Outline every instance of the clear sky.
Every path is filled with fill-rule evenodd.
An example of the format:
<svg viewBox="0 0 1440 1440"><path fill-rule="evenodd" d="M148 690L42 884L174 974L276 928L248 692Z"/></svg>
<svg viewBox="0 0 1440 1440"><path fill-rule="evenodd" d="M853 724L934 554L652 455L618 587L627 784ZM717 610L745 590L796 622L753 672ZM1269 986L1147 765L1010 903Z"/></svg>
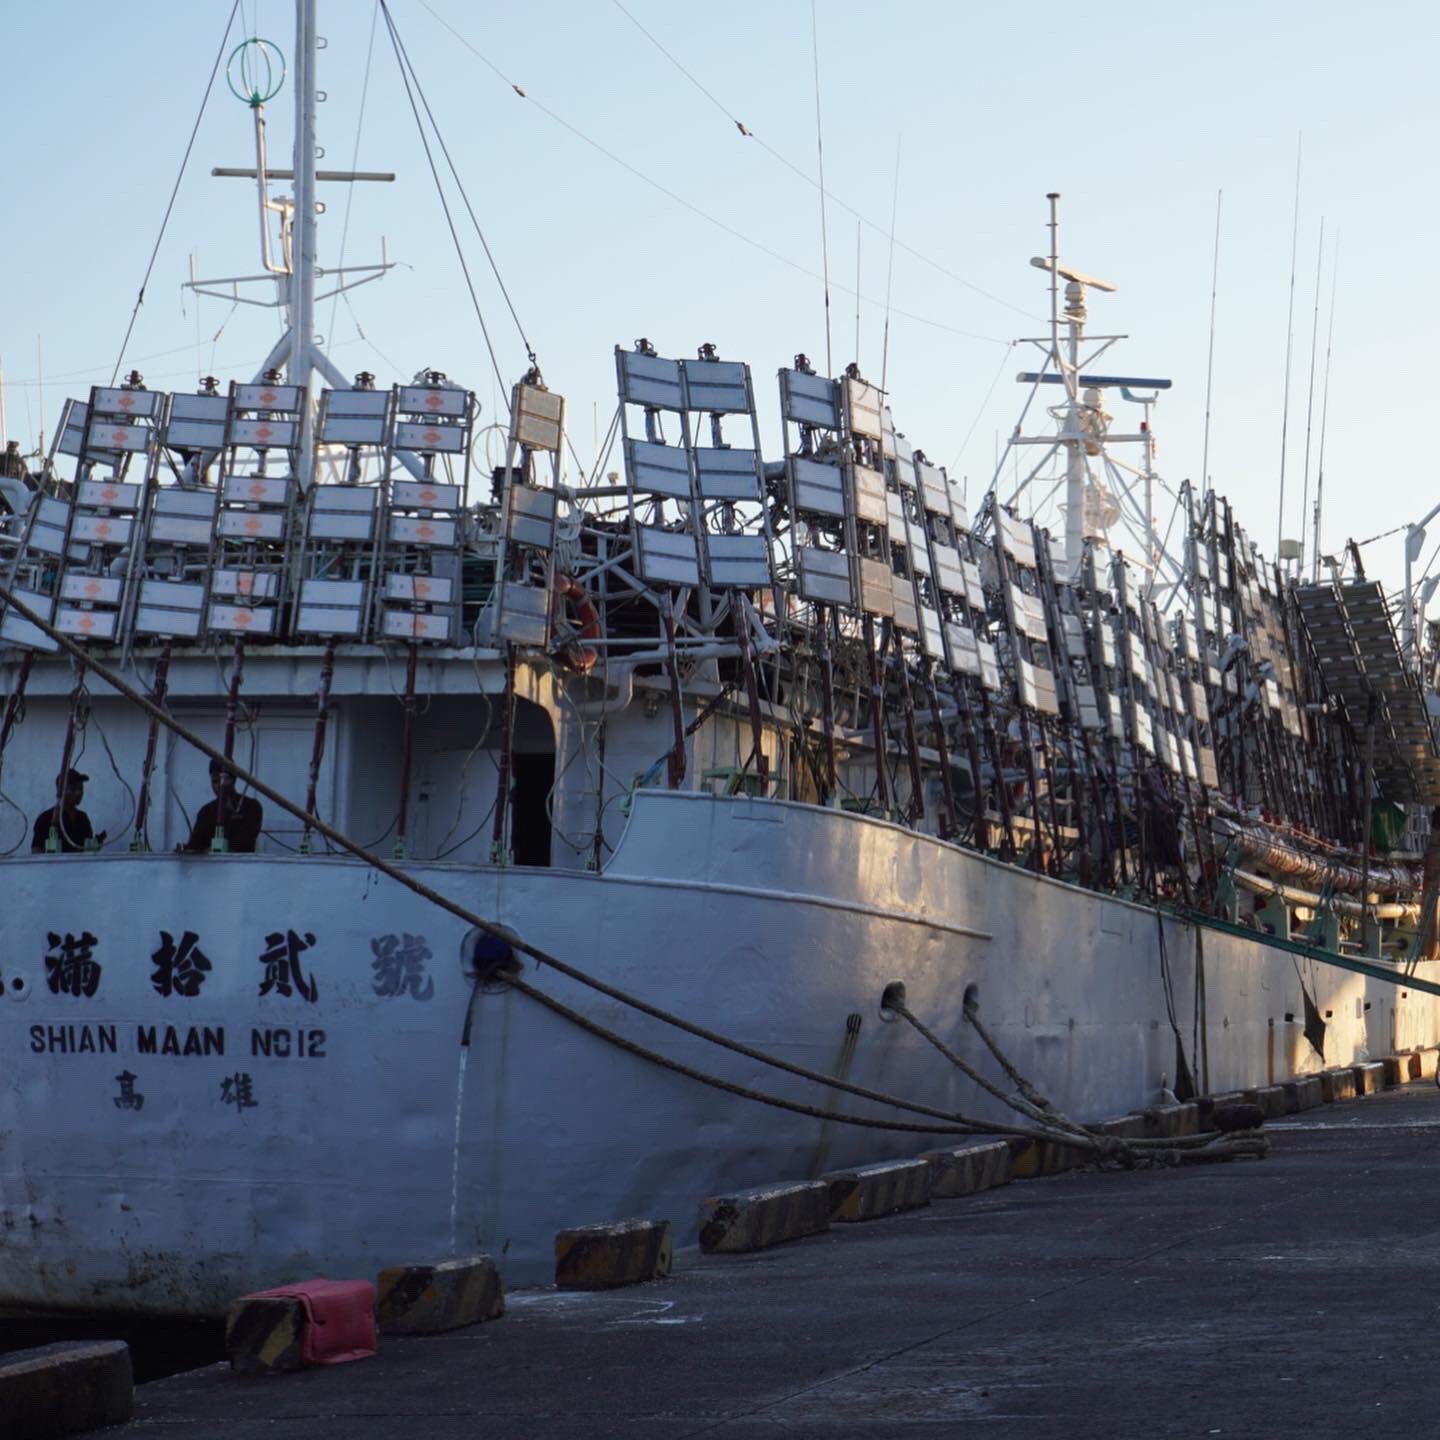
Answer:
<svg viewBox="0 0 1440 1440"><path fill-rule="evenodd" d="M1440 498L1426 439L1418 431L1436 299L1426 261L1438 220L1430 171L1440 10L1406 0L1165 5L816 0L835 368L856 357L857 218L861 368L880 378L887 286L892 297L886 379L899 427L979 496L1025 396L1013 373L1034 363L1007 342L1043 331L1047 281L1027 260L1046 249L1046 191L1060 190L1063 258L1121 287L1090 304L1095 327L1131 335L1105 368L1175 379L1156 416L1161 470L1170 481L1200 477L1217 192L1223 191L1209 473L1268 552L1274 550L1279 490L1297 145L1302 145L1284 533L1299 534L1321 221L1325 232L1308 485L1315 488L1331 284L1338 274L1325 453L1325 548L1414 520ZM800 350L825 363L812 11L809 1L554 0L543 7L460 0L391 0L391 13L549 384L569 398L574 445L588 466L615 404L612 347L645 334L665 353L687 355L705 340L754 366L767 456L780 454L774 372ZM231 7L227 0L69 1L0 11L8 78L0 321L8 433L28 448L65 396L109 378ZM383 385L431 365L474 387L491 419L500 396L383 23L370 0L321 0L320 140L333 167L373 169L399 172L396 185L323 186L322 261L375 262L383 234L397 269L320 314L319 329L342 371L373 370ZM199 373L247 378L277 335L275 315L181 295L192 253L206 278L259 270L253 187L209 176L210 166L253 164L249 113L225 88L221 70L125 356L156 388L191 389ZM525 369L526 355L463 207L451 190L465 255L506 386ZM227 48L257 31L293 52L293 7L284 0L243 0ZM293 117L288 87L268 107L271 164L288 165ZM1400 538L1365 551L1376 573L1399 576Z"/></svg>

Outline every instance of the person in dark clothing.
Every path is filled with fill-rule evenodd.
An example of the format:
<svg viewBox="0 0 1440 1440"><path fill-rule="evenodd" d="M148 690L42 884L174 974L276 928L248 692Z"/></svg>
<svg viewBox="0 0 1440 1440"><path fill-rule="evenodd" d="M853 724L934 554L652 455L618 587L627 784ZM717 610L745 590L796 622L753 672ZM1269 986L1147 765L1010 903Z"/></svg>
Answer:
<svg viewBox="0 0 1440 1440"><path fill-rule="evenodd" d="M37 817L32 832L32 853L46 853L48 840L52 829L58 832L59 853L77 853L85 850L86 842L92 839L103 844L107 832L95 836L88 815L78 808L88 776L71 768L67 774L58 821L56 817L57 807L52 806Z"/></svg>
<svg viewBox="0 0 1440 1440"><path fill-rule="evenodd" d="M221 762L212 760L209 769L210 782L215 798L201 807L196 816L189 839L180 849L190 853L210 853L217 830L222 804L225 808L223 834L229 851L235 853L254 853L261 828L263 812L260 803L253 797L240 795L232 786L227 800L225 793L225 767Z"/></svg>

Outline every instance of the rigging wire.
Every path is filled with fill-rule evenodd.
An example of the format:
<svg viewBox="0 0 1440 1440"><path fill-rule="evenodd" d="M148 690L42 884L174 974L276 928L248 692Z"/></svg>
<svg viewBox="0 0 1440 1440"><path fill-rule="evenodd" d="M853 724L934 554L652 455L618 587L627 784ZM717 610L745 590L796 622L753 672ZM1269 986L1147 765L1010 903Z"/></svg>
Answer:
<svg viewBox="0 0 1440 1440"><path fill-rule="evenodd" d="M408 65L388 7L380 0L402 79L430 169L471 300L498 383L504 387L503 376L490 334L484 318L451 212L412 88Z"/></svg>
<svg viewBox="0 0 1440 1440"><path fill-rule="evenodd" d="M499 270L487 239L479 222L434 114L403 43L399 36L384 0L379 0L392 35L415 83L415 87L465 207L485 254L493 275L532 365L537 365L537 357ZM499 385L503 392L506 388L502 380Z"/></svg>
<svg viewBox="0 0 1440 1440"><path fill-rule="evenodd" d="M374 46L380 11L380 6L377 0L372 16L361 89L351 165L352 172L358 169L358 160L371 76ZM343 269L356 186L352 183L347 188L337 263L335 268L337 288L332 298L328 338L333 338L339 302L344 290ZM354 313L347 296L347 307ZM358 318L355 325L359 333Z"/></svg>
<svg viewBox="0 0 1440 1440"><path fill-rule="evenodd" d="M856 253L855 328L854 357L858 364L861 348L861 313L862 309L861 294L862 268L862 227L858 221L856 227Z"/></svg>
<svg viewBox="0 0 1440 1440"><path fill-rule="evenodd" d="M885 311L882 345L881 392L885 392L888 369L888 356L895 245L895 227L898 208L898 193L900 174L901 137L897 135L896 154L892 195L892 209L890 226L886 284Z"/></svg>
<svg viewBox="0 0 1440 1440"><path fill-rule="evenodd" d="M495 74L519 97L527 101L553 122L614 164L676 204L740 242L799 274L812 279L822 279L820 274L737 229L648 175L564 118L512 81L462 34L424 0L420 0L421 6L466 49ZM1008 345L1008 340L963 329L925 315L896 309L894 315L959 337L989 344ZM872 297L865 296L866 303L876 303ZM838 284L835 288L845 290L849 288Z"/></svg>
<svg viewBox="0 0 1440 1440"><path fill-rule="evenodd" d="M1308 518L1311 446L1320 312L1325 230L1325 220L1322 216L1320 221L1314 296L1303 471L1301 522L1297 574L1302 569L1308 529Z"/></svg>
<svg viewBox="0 0 1440 1440"><path fill-rule="evenodd" d="M1318 581L1321 552L1321 530L1325 449L1328 415L1328 405L1336 296L1338 285L1339 235L1337 231L1333 261L1332 282L1327 331L1324 379L1322 390L1322 409L1317 466L1317 477L1313 533L1314 553L1312 579Z"/></svg>
<svg viewBox="0 0 1440 1440"><path fill-rule="evenodd" d="M1282 408L1282 429L1280 455L1279 500L1277 519L1276 546L1277 559L1283 534L1288 422L1293 342L1293 318L1296 275L1303 133L1297 138L1297 151L1292 231L1292 249L1289 288L1289 305L1287 315L1287 340L1284 373L1284 400Z"/></svg>
<svg viewBox="0 0 1440 1440"><path fill-rule="evenodd" d="M739 118L719 99L650 31L618 0L611 1L654 47L732 123L740 136L754 141L761 149L811 187L822 188L813 176L770 144ZM979 295L1028 319L1040 318L963 277L914 247L894 237L892 222L891 237L894 244L939 273ZM827 191L828 199L876 233L884 236L885 228L839 196Z"/></svg>
<svg viewBox="0 0 1440 1440"><path fill-rule="evenodd" d="M1006 365L1017 342L1011 340L1002 354L991 381L955 456L948 468L953 469L958 465L966 450L978 425L983 417Z"/></svg>
<svg viewBox="0 0 1440 1440"><path fill-rule="evenodd" d="M828 233L826 219L826 192L824 184L823 131L821 112L821 93L818 54L818 24L815 0L811 0L812 53L814 82L817 160L818 171L826 347L826 375L834 375L831 330L831 305L828 260Z"/></svg>
<svg viewBox="0 0 1440 1440"><path fill-rule="evenodd" d="M1210 477L1208 463L1211 425L1216 316L1223 190L1217 189L1215 232L1212 266L1212 284L1208 340L1204 422L1202 448L1201 487L1202 496L1210 490Z"/></svg>
<svg viewBox="0 0 1440 1440"><path fill-rule="evenodd" d="M205 89L164 214L110 378L111 386L115 383L144 300L146 292L189 160L228 42L231 30L240 7L240 0L234 0Z"/></svg>

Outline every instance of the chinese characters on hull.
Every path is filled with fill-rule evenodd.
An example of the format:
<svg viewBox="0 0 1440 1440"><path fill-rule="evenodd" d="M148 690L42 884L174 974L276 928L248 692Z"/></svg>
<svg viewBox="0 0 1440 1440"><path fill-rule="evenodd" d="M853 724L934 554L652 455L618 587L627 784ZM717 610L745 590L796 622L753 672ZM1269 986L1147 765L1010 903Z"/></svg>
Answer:
<svg viewBox="0 0 1440 1440"><path fill-rule="evenodd" d="M405 933L399 936L393 934L372 938L371 943L373 958L371 964L373 974L372 987L375 994L382 998L394 998L406 994L419 1001L430 1001L434 992L434 981L426 973L426 962L433 958L424 936Z"/></svg>
<svg viewBox="0 0 1440 1440"><path fill-rule="evenodd" d="M119 1087L119 1093L114 1099L114 1104L117 1109L135 1111L142 1110L146 1099L143 1094L136 1091L135 1086L138 1077L127 1069L115 1077Z"/></svg>
<svg viewBox="0 0 1440 1440"><path fill-rule="evenodd" d="M199 993L207 975L213 968L210 960L199 947L197 932L186 929L177 945L169 931L160 931L162 945L151 956L155 969L150 982L161 997L168 997L173 994L186 998L195 998Z"/></svg>
<svg viewBox="0 0 1440 1440"><path fill-rule="evenodd" d="M97 993L103 969L93 958L93 952L98 943L97 937L86 930L77 937L68 931L62 937L54 932L47 932L48 948L44 958L48 988L54 994L66 994L79 998L91 998Z"/></svg>
<svg viewBox="0 0 1440 1440"><path fill-rule="evenodd" d="M277 931L266 936L266 949L259 958L266 971L257 991L262 997L272 992L287 997L297 994L312 1004L318 999L318 984L313 975L307 977L300 959L302 952L314 946L317 937L308 931L302 936L291 930L282 933Z"/></svg>
<svg viewBox="0 0 1440 1440"><path fill-rule="evenodd" d="M424 935L403 932L371 937L371 990L378 999L408 998L422 1003L433 1000L436 985L427 968L435 956ZM270 995L318 1003L319 982L305 954L318 944L315 932L288 930L267 933L257 962L264 968L256 991L260 998ZM177 934L160 929L158 946L150 952L150 984L158 997L192 1000L199 997L216 968L195 930L184 928ZM48 947L44 956L47 983L52 994L92 999L99 990L103 968L94 956L100 940L87 929L79 932L47 932Z"/></svg>
<svg viewBox="0 0 1440 1440"><path fill-rule="evenodd" d="M237 1072L223 1077L220 1083L222 1104L235 1106L237 1115L250 1108L257 1108L259 1102L254 1097L252 1076L247 1072Z"/></svg>

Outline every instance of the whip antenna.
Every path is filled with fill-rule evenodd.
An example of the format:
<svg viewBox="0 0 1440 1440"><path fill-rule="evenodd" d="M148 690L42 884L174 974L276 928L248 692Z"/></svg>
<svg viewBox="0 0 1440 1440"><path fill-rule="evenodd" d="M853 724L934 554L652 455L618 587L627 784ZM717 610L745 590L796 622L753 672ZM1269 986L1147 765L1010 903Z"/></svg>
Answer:
<svg viewBox="0 0 1440 1440"><path fill-rule="evenodd" d="M1302 492L1302 508L1299 552L1296 558L1296 574L1303 570L1308 517L1311 442L1316 371L1324 240L1324 219L1322 215L1316 267L1312 329Z"/></svg>
<svg viewBox="0 0 1440 1440"><path fill-rule="evenodd" d="M824 301L826 347L826 375L834 374L832 347L831 306L828 265L828 235L826 217L826 193L823 163L823 132L821 114L820 74L818 60L818 26L815 0L811 0L812 44L816 121L817 155L822 245L822 274Z"/></svg>
<svg viewBox="0 0 1440 1440"><path fill-rule="evenodd" d="M1327 332L1327 344L1322 392L1322 410L1317 465L1317 481L1313 533L1313 557L1312 580L1318 581L1321 556L1321 529L1325 449L1328 414L1328 402L1336 295L1338 283L1339 240L1337 231L1333 261L1332 284Z"/></svg>
<svg viewBox="0 0 1440 1440"><path fill-rule="evenodd" d="M896 160L892 193L892 208L889 237L889 256L887 266L885 313L882 347L881 392L885 391L888 366L888 340L890 323L896 220L898 205L898 189L900 170L900 137L897 136Z"/></svg>
<svg viewBox="0 0 1440 1440"><path fill-rule="evenodd" d="M1297 154L1292 229L1292 249L1289 288L1289 306L1287 314L1287 339L1284 376L1284 397L1282 411L1282 429L1280 459L1280 480L1277 522L1276 553L1278 559L1283 531L1288 424L1293 336L1293 315L1297 257L1298 225L1303 137L1303 132L1297 139Z"/></svg>
<svg viewBox="0 0 1440 1440"><path fill-rule="evenodd" d="M1211 424L1216 313L1223 190L1217 190L1215 229L1212 266L1212 290L1210 300L1210 311L1204 425L1202 448L1202 495L1210 490L1210 475L1208 467L1208 457Z"/></svg>

